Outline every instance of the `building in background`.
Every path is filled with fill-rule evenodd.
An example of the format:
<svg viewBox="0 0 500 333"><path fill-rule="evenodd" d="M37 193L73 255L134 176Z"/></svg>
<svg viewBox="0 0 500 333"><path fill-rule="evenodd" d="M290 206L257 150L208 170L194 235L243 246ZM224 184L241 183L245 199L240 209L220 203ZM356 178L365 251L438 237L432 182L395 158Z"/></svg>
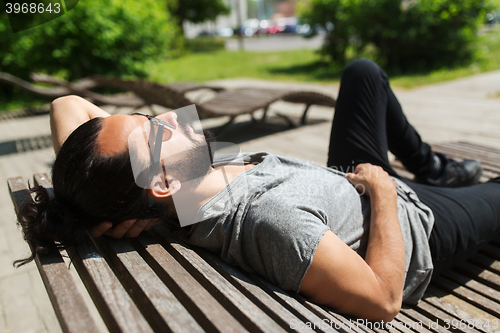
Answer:
<svg viewBox="0 0 500 333"><path fill-rule="evenodd" d="M230 14L226 16L219 16L215 22L210 22L208 21L204 23L194 24L190 22L186 22L184 25L184 31L187 38L193 38L201 34L206 34L221 35L227 37L232 36L233 29L237 27L239 21L238 14L236 10L239 6L239 14L242 21L248 20L248 11L247 0L225 0L225 3L232 9Z"/></svg>
<svg viewBox="0 0 500 333"><path fill-rule="evenodd" d="M298 1L289 0L285 1L279 1L274 3L274 14L278 14L282 16L283 17L294 17L295 15L295 9L297 2Z"/></svg>
<svg viewBox="0 0 500 333"><path fill-rule="evenodd" d="M239 24L237 9L239 5L239 13L242 25L241 31L247 36L251 36L258 33L294 32L290 28L283 29L284 24L289 25L296 21L295 16L295 10L297 3L301 0L225 0L226 4L232 8L231 13L226 16L219 16L215 22L207 22L199 24L194 24L189 22L185 23L184 28L185 33L188 38L193 38L201 34L218 35L226 37L230 37L237 28ZM269 27L278 27L270 30ZM291 19L283 20L290 17Z"/></svg>

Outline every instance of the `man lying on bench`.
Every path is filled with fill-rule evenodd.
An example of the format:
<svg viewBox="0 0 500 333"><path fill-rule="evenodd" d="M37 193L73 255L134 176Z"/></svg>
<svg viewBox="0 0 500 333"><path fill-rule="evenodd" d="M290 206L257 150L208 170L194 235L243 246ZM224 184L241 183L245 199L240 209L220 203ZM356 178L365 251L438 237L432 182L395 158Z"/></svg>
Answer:
<svg viewBox="0 0 500 333"><path fill-rule="evenodd" d="M260 275L284 289L296 291L314 301L355 317L378 321L391 321L398 312L403 302L413 304L420 300L431 278L469 255L483 242L494 236L500 230L500 179L477 185L482 169L477 161L467 160L459 163L432 151L406 119L391 89L385 72L373 62L361 59L349 64L343 73L331 135L328 168L299 160L262 152L242 155L242 166L206 160L206 137L178 123L176 113L169 112L154 118L142 115L110 115L80 98L72 96L57 99L52 104L51 123L56 160L53 167L53 200L42 189L34 189L38 200L23 210L21 221L25 229L25 239L39 252L50 242L55 241L62 247L71 246L88 229L93 236L134 237L160 220L175 224L188 242L219 254L224 260ZM387 150L398 157L419 183L402 180L389 165ZM159 165L140 175L133 171L131 153L140 161ZM201 222L180 228L180 209L191 218ZM176 204L176 196L191 203L192 211L187 211ZM34 259L33 255L16 263L23 264ZM142 139L130 140L135 130Z"/></svg>

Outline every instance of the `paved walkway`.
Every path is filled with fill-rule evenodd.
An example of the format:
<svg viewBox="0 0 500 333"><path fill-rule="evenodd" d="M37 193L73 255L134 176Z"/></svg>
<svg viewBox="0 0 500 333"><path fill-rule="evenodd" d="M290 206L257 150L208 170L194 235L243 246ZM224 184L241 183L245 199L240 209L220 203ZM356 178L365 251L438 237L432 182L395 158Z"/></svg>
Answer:
<svg viewBox="0 0 500 333"><path fill-rule="evenodd" d="M319 35L312 38L305 38L299 35L295 35L277 34L278 35L260 36L255 36L251 38L243 38L243 47L245 51L260 52L271 52L287 50L306 49L318 49L323 45L324 35ZM239 41L236 37L231 39L227 39L225 45L226 50L235 51L239 51Z"/></svg>
<svg viewBox="0 0 500 333"><path fill-rule="evenodd" d="M28 254L28 248L15 224L15 217L6 184L7 177L22 176L27 179L35 172L48 172L54 156L47 139L50 132L48 115L17 119L0 122L0 217L0 332L59 332L60 328L34 263L17 270L12 267L12 261ZM500 70L467 78L406 91L400 90L396 91L409 120L420 132L424 140L431 142L455 140L466 140L500 148L500 98L491 97L500 93ZM333 114L333 109L322 107L312 107L310 116L311 125L289 130L277 131L251 126L244 122L244 118L227 133L225 140L239 143L243 151L253 151L264 150L280 154L298 157L325 164L329 131ZM338 86L295 83L280 83L247 79L232 79L214 82L231 88L248 86L273 87L297 87L321 91L336 97ZM283 103L276 103L270 110L300 116L302 107ZM206 126L214 121L209 119Z"/></svg>

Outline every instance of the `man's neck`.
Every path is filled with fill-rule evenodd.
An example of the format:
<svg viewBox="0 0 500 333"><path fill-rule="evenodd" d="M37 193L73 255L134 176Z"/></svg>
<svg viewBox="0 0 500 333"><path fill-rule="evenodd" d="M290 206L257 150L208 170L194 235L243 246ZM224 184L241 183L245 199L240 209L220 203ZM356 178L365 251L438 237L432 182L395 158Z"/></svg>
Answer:
<svg viewBox="0 0 500 333"><path fill-rule="evenodd" d="M197 221L194 220L199 209L207 202L232 182L237 176L250 169L255 165L250 164L245 165L231 165L219 166L212 169L197 186L190 187L190 184L183 184L181 190L177 193L173 195L173 200L181 225L190 224Z"/></svg>

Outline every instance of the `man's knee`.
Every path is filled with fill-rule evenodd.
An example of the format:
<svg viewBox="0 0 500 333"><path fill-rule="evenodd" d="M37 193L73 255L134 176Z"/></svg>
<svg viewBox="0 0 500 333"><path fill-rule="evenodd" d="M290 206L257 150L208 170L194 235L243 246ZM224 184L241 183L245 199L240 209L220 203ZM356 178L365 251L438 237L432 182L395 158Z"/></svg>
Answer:
<svg viewBox="0 0 500 333"><path fill-rule="evenodd" d="M376 63L371 60L364 58L360 58L351 62L345 67L342 75L342 79L359 80L363 80L369 78L379 78L385 76L385 74L381 68Z"/></svg>

